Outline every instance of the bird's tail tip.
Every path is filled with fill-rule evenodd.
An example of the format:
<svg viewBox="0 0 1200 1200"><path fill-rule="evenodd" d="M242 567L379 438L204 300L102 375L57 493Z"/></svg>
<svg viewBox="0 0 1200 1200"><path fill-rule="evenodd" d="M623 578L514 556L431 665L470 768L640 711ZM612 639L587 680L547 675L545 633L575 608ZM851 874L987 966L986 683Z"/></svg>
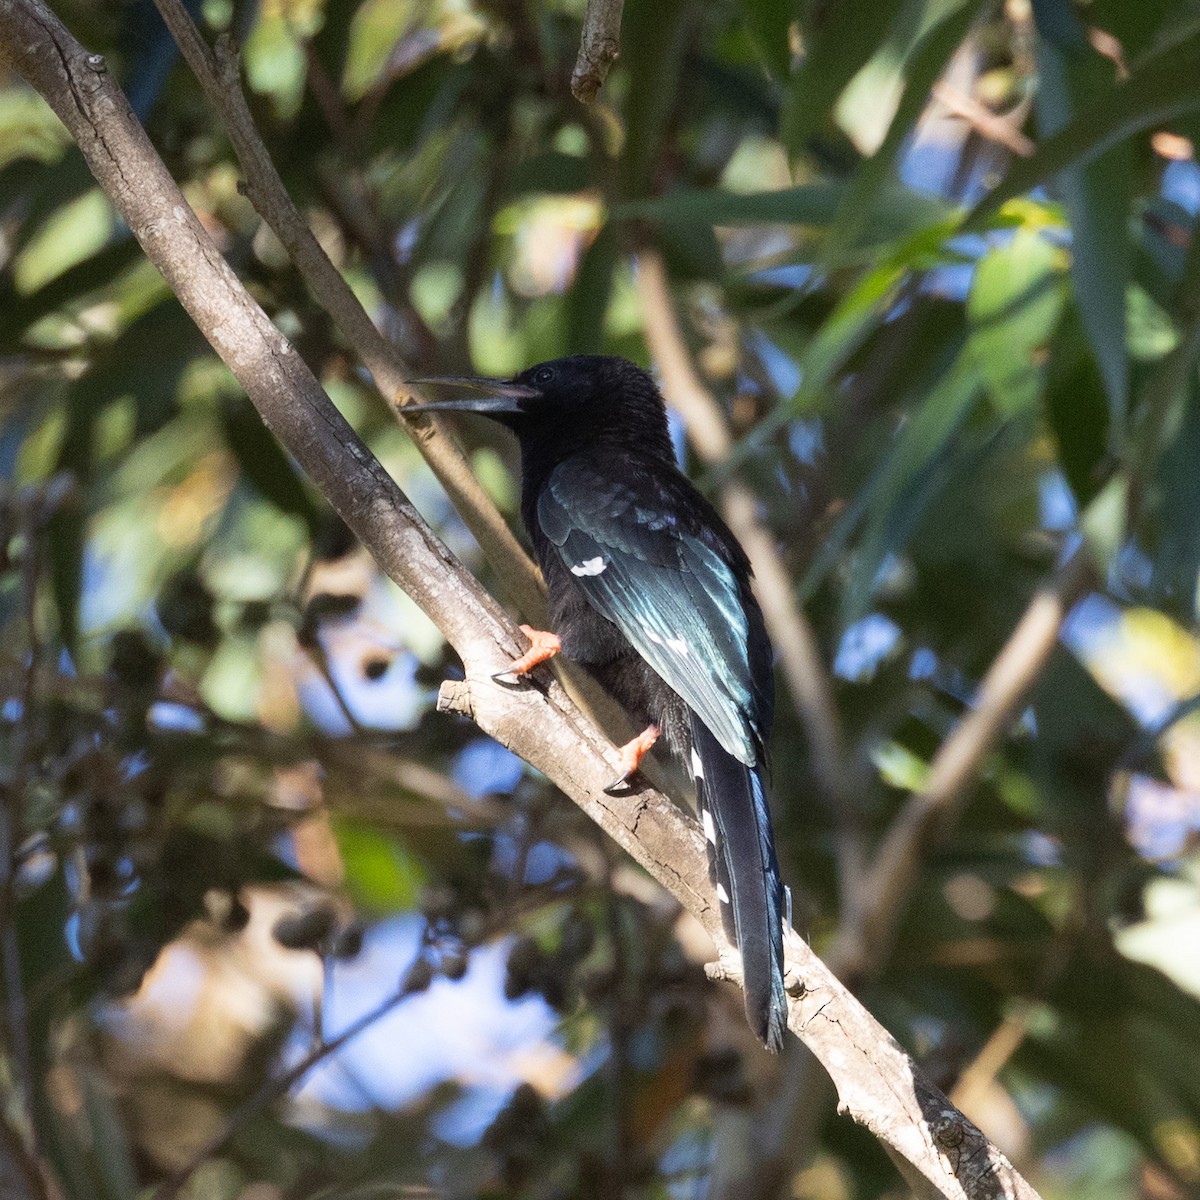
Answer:
<svg viewBox="0 0 1200 1200"><path fill-rule="evenodd" d="M751 1028L769 1052L778 1054L782 1049L788 1033L788 998L780 976L774 974L765 987L754 988L753 981L744 981L744 1001L747 1019Z"/></svg>
<svg viewBox="0 0 1200 1200"><path fill-rule="evenodd" d="M783 977L783 920L785 897L774 848L761 765L746 765L723 748L697 717L693 719L694 764L697 798L709 852L710 877L716 892L727 935L742 953L744 1002L748 1023L767 1049L778 1053L786 1039L788 1006Z"/></svg>
<svg viewBox="0 0 1200 1200"><path fill-rule="evenodd" d="M779 1053L783 1048L788 1031L787 1019L788 1015L786 997L781 1002L777 1003L773 1001L769 1007L764 1029L759 1033L765 1048L772 1053Z"/></svg>

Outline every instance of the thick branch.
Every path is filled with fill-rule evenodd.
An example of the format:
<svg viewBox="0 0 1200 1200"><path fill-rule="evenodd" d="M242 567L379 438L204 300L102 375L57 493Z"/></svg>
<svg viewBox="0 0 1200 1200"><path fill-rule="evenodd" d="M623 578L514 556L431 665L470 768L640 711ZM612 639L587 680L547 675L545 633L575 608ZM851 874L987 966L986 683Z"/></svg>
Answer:
<svg viewBox="0 0 1200 1200"><path fill-rule="evenodd" d="M407 381L412 374L395 349L380 332L293 203L255 125L242 88L238 57L228 36L222 35L215 52L210 50L180 0L155 0L159 11L226 130L244 173L248 198L285 247L313 295L335 321L342 334L369 371L389 406L414 402L421 397ZM427 416L405 422L417 446L445 490L515 604L540 629L544 623L545 597L539 574L438 419Z"/></svg>
<svg viewBox="0 0 1200 1200"><path fill-rule="evenodd" d="M45 97L78 142L93 173L206 337L237 377L267 424L389 574L434 619L465 662L466 679L444 690L443 707L467 713L486 731L543 771L710 930L720 945L719 918L709 898L702 837L693 821L661 794L646 789L627 799L611 799L602 792L616 762L611 748L578 712L558 686L506 689L489 679L519 647L507 616L422 522L400 490L329 401L312 374L237 280L171 179L98 56L89 56L39 0L0 0L0 61L7 61ZM902 1050L794 934L788 943L793 970L807 988L791 1007L790 1026L811 1047L836 1081L844 1110L876 1133L934 1193L951 1198L1036 1196L1004 1158L922 1077Z"/></svg>

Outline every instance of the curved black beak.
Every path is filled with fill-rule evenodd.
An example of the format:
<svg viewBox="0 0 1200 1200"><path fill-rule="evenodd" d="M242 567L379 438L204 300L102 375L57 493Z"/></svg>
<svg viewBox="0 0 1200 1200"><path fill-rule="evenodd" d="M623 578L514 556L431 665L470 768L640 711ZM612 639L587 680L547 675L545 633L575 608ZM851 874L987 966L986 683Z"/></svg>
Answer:
<svg viewBox="0 0 1200 1200"><path fill-rule="evenodd" d="M459 411L485 414L518 414L523 412L521 401L538 398L541 394L538 389L512 381L480 377L433 377L406 381L414 385L431 385L460 387L482 391L483 395L453 399L442 399L400 406L403 413L415 413L437 411Z"/></svg>

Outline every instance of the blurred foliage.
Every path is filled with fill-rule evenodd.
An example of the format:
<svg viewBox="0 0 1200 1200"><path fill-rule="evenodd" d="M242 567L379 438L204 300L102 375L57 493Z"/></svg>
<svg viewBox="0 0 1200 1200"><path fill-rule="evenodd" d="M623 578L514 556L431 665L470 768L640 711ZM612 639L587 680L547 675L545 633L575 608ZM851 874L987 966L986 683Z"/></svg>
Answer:
<svg viewBox="0 0 1200 1200"><path fill-rule="evenodd" d="M569 96L584 0L205 0L201 19L240 36L252 108L287 186L335 262L418 374L512 371L564 352L617 352L649 366L635 267L639 249L663 251L690 351L726 410L738 444L709 489L732 470L756 493L835 678L857 823L873 843L913 792L1039 583L1080 546L1097 580L954 828L930 851L896 942L863 990L870 1007L1051 1199L1200 1196L1200 858L1200 473L1200 255L1197 251L1200 9L1192 0L912 0L626 0L622 56L592 110ZM277 445L106 204L53 116L14 78L0 78L0 723L4 1118L71 1200L125 1200L166 1179L198 1199L429 1194L525 1197L695 1194L750 1112L818 1105L778 1193L827 1200L901 1194L885 1154L811 1086L796 1101L742 1029L737 999L705 983L688 925L572 808L465 726L431 715L436 682L457 666L433 627L375 571ZM441 535L487 579L470 539L320 306L245 198L227 140L144 0L59 0L58 14L122 78L160 151L232 264ZM819 803L802 727L785 695L774 740L777 832L805 934L826 948L838 930L838 820ZM481 423L461 427L479 478L512 516L514 446ZM328 1042L362 1016L366 1032L335 1055ZM373 1027L396 1031L349 1058Z"/></svg>

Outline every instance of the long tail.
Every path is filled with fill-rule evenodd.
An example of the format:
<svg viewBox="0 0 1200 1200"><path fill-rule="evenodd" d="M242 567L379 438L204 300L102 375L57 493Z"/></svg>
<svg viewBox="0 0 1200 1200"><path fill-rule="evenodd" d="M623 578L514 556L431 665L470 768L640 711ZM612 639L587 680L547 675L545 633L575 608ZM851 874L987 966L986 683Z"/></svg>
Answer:
<svg viewBox="0 0 1200 1200"><path fill-rule="evenodd" d="M726 934L740 950L743 964L744 999L748 1022L768 1048L777 1052L782 1046L787 1022L787 998L784 988L782 931L784 892L776 858L761 766L748 767L727 752L694 713L691 719L697 799L708 850L710 877L716 889Z"/></svg>

